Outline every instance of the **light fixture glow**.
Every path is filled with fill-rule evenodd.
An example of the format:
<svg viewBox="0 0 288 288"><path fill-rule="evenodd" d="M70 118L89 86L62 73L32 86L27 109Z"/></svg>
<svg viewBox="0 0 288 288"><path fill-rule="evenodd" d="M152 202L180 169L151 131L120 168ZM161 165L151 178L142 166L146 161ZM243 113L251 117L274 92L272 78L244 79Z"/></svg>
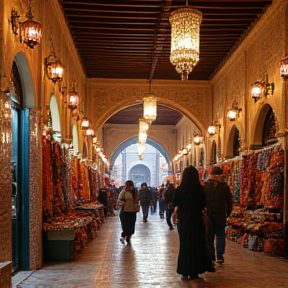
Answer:
<svg viewBox="0 0 288 288"><path fill-rule="evenodd" d="M142 144L146 143L147 138L147 134L148 133L139 131L138 139L138 143L142 143Z"/></svg>
<svg viewBox="0 0 288 288"><path fill-rule="evenodd" d="M232 106L229 111L228 110L227 116L230 121L235 121L237 117L240 117L240 113L242 112L242 108L238 108L238 104L234 99Z"/></svg>
<svg viewBox="0 0 288 288"><path fill-rule="evenodd" d="M174 65L176 70L181 76L181 80L187 80L189 75L192 71L199 61L199 49L200 43L199 39L200 29L200 25L202 21L202 14L200 11L187 7L171 12L169 20L171 24L171 41L170 62Z"/></svg>
<svg viewBox="0 0 288 288"><path fill-rule="evenodd" d="M288 78L288 54L286 57L281 60L280 67L280 76L285 79Z"/></svg>
<svg viewBox="0 0 288 288"><path fill-rule="evenodd" d="M263 84L259 81L255 82L252 86L252 88L251 95L253 99L254 97L254 101L257 102L261 97L263 90Z"/></svg>
<svg viewBox="0 0 288 288"><path fill-rule="evenodd" d="M81 119L81 130L86 130L90 128L91 127L91 123L89 119L90 118L84 117Z"/></svg>
<svg viewBox="0 0 288 288"><path fill-rule="evenodd" d="M47 77L55 83L57 82L61 82L63 79L63 70L64 72L63 66L60 61L56 56L54 51L49 54L49 56L45 59L46 71Z"/></svg>
<svg viewBox="0 0 288 288"><path fill-rule="evenodd" d="M34 20L33 21L33 16L31 10L31 1L29 1L28 6L28 11L26 14L27 20L23 22L20 23L20 42L26 44L29 48L34 49L35 45L39 44L42 36L42 25L38 22Z"/></svg>
<svg viewBox="0 0 288 288"><path fill-rule="evenodd" d="M86 132L86 136L92 136L93 138L94 134L94 130L92 129L87 129Z"/></svg>
<svg viewBox="0 0 288 288"><path fill-rule="evenodd" d="M146 132L149 130L150 126L150 121L151 120L147 119L140 118L139 121L139 131Z"/></svg>
<svg viewBox="0 0 288 288"><path fill-rule="evenodd" d="M216 133L216 126L215 128L214 124L212 124L208 127L208 131L209 135L215 135Z"/></svg>
<svg viewBox="0 0 288 288"><path fill-rule="evenodd" d="M202 135L199 133L198 133L194 135L194 143L197 145L201 144L202 142L203 144L203 139L204 139Z"/></svg>
<svg viewBox="0 0 288 288"><path fill-rule="evenodd" d="M143 99L143 116L144 118L149 120L152 122L156 119L157 115L157 99L156 95L152 93L148 93Z"/></svg>

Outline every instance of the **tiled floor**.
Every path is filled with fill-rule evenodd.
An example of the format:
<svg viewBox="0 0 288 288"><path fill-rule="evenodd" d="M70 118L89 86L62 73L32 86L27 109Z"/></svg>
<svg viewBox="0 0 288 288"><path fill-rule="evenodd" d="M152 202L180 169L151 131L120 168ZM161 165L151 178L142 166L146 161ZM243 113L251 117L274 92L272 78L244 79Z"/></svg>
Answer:
<svg viewBox="0 0 288 288"><path fill-rule="evenodd" d="M71 262L46 263L42 269L31 273L21 272L12 278L13 287L30 288L102 288L132 288L169 287L217 288L251 287L267 288L288 287L288 259L273 258L265 255L261 252L252 252L231 241L227 240L227 248L225 256L225 264L216 266L216 273L208 273L202 274L200 280L184 281L176 273L176 266L178 251L178 237L177 230L169 230L165 220L159 218L158 214L150 215L147 223L142 223L140 211L136 225L136 232L132 239L131 244L121 244L119 237L121 232L119 219L117 216L108 218L102 226L96 238ZM22 274L25 280L19 280Z"/></svg>

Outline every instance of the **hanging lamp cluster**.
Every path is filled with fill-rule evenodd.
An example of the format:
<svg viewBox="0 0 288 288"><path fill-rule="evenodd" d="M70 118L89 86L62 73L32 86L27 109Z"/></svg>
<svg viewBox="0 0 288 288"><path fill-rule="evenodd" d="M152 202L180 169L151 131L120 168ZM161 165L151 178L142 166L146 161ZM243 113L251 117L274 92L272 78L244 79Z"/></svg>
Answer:
<svg viewBox="0 0 288 288"><path fill-rule="evenodd" d="M172 12L170 16L169 20L171 24L171 41L170 62L175 66L176 70L181 76L181 80L188 80L188 76L192 71L199 61L199 52L200 42L199 38L200 32L200 25L202 21L202 13L195 9L188 7L188 0L186 0L186 8L181 8Z"/></svg>
<svg viewBox="0 0 288 288"><path fill-rule="evenodd" d="M152 122L156 120L157 114L157 98L155 94L151 92L151 81L149 81L149 94L148 92L144 98L143 96L143 118L139 118L139 124L138 145L138 160L142 160L145 149L147 137L147 132L149 129Z"/></svg>

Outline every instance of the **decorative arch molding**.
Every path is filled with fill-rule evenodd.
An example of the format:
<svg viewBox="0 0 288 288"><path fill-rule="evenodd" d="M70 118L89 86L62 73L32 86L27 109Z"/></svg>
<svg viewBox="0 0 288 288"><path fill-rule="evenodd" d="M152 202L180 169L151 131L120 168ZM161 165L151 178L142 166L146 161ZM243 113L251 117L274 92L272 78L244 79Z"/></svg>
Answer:
<svg viewBox="0 0 288 288"><path fill-rule="evenodd" d="M22 131L19 141L21 141L19 156L21 160L21 166L19 165L20 172L23 176L23 180L21 184L21 196L19 204L23 207L21 221L21 230L19 236L21 239L21 253L20 258L22 258L20 266L24 270L35 270L41 268L42 258L42 240L37 236L42 234L42 222L38 219L41 219L42 211L39 206L39 203L42 203L42 194L38 192L42 190L42 185L39 181L41 178L41 158L42 152L38 145L41 138L41 132L38 128L39 119L39 114L36 108L35 90L31 71L25 54L21 51L15 55L14 60L16 64L20 78L22 92L21 123L20 123ZM33 218L31 215L37 216ZM35 165L36 162L40 165Z"/></svg>
<svg viewBox="0 0 288 288"><path fill-rule="evenodd" d="M79 140L78 129L77 124L73 124L72 131L72 140L74 152L77 153L79 152Z"/></svg>
<svg viewBox="0 0 288 288"><path fill-rule="evenodd" d="M128 178L132 180L136 186L136 187L139 186L140 188L141 183L146 182L150 187L151 183L151 171L149 167L147 165L143 164L136 164L131 167L128 173ZM133 175L135 170L137 171L141 171L143 175L144 176L138 177L140 176Z"/></svg>
<svg viewBox="0 0 288 288"><path fill-rule="evenodd" d="M263 147L264 143L263 142L263 133L265 125L265 122L268 114L271 110L274 111L272 107L268 104L266 102L261 108L258 115L257 121L255 127L254 134L252 138L252 143L250 146L251 149L258 149L262 147Z"/></svg>
<svg viewBox="0 0 288 288"><path fill-rule="evenodd" d="M226 158L231 158L239 155L239 150L238 148L240 148L239 145L239 135L240 131L239 130L236 126L235 124L234 124L231 129L229 135L227 143ZM237 149L238 153L236 153L235 149L236 151Z"/></svg>
<svg viewBox="0 0 288 288"><path fill-rule="evenodd" d="M106 80L88 79L88 96L85 105L87 112L84 113L92 120L94 130L98 131L111 116L126 107L141 103L144 96L148 91L148 87L147 80ZM212 120L211 118L212 104L211 100L212 90L211 86L208 81L193 81L183 84L183 81L172 81L158 80L152 83L151 91L156 94L158 103L178 111L187 117L204 133Z"/></svg>
<svg viewBox="0 0 288 288"><path fill-rule="evenodd" d="M27 59L25 55L22 51L19 51L15 56L15 60L17 64L18 69L21 80L21 84L23 93L23 108L35 108L35 92L32 77L31 71L29 67Z"/></svg>
<svg viewBox="0 0 288 288"><path fill-rule="evenodd" d="M50 110L52 121L52 127L53 131L62 133L61 132L61 129L60 116L58 103L55 95L52 95L50 99Z"/></svg>
<svg viewBox="0 0 288 288"><path fill-rule="evenodd" d="M119 145L113 153L111 157L110 164L111 167L113 167L116 159L121 152L122 151L129 146L133 144L137 144L138 140L138 139L136 136L125 141ZM169 166L170 160L170 159L168 154L166 150L157 142L151 139L147 138L147 139L146 143L150 145L159 151L164 157L168 164Z"/></svg>
<svg viewBox="0 0 288 288"><path fill-rule="evenodd" d="M217 161L217 145L215 140L213 140L211 147L211 156L210 163L215 164Z"/></svg>

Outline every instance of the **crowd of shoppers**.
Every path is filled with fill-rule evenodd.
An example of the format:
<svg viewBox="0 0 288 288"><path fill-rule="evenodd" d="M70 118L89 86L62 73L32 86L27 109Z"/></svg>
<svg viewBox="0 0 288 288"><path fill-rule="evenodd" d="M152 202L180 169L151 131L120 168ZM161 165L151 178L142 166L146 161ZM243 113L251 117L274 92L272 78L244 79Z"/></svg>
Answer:
<svg viewBox="0 0 288 288"><path fill-rule="evenodd" d="M155 189L149 188L146 183L142 183L138 193L131 180L126 181L125 185L119 195L117 203L120 208L119 212L122 229L120 241L130 243L130 240L135 231L136 215L141 205L142 210L143 222L148 222L149 207L151 206L151 213L156 211L158 197L159 201L159 215L162 220L166 212L166 223L172 231L176 224L179 237L179 249L176 272L181 275L183 280L189 280L198 279L198 275L207 272L215 272L215 263L224 264L225 242L225 235L226 219L230 214L232 210L232 195L230 189L223 176L223 170L218 166L213 168L211 175L202 185L200 181L198 170L194 167L190 165L183 170L180 186L175 188L174 184L169 182L162 184L157 194Z"/></svg>

